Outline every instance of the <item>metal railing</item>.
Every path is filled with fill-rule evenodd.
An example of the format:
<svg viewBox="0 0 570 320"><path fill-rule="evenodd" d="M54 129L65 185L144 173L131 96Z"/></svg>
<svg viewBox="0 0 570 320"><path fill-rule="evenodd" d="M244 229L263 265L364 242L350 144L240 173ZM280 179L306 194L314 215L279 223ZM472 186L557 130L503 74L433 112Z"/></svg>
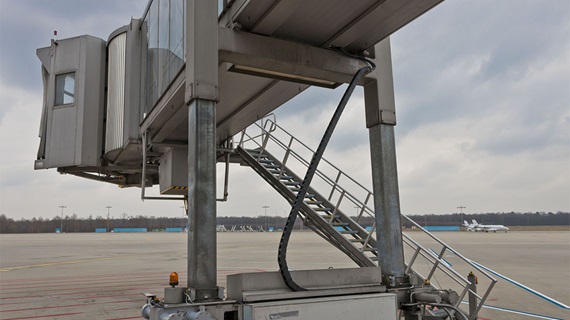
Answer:
<svg viewBox="0 0 570 320"><path fill-rule="evenodd" d="M474 317L483 306L497 280L484 270L476 265L407 216L402 214L402 218L410 223L440 247L438 254L430 248L425 248L407 234L403 232L403 241L411 254L407 262L407 272L412 271L424 280L429 280L433 286L433 279L437 282L436 273L445 275L454 283L460 286L460 298L454 307L458 307L463 299L468 293L475 296L478 302L470 316ZM336 204L335 210L343 208L346 213L350 209L357 209L353 220L364 228L364 224L371 225L364 243L360 249L364 250L376 231L376 224L374 210L368 205L373 202L373 193L357 181L330 162L323 158L316 173L312 184L313 188L323 194L328 194L327 200ZM293 171L306 170L314 151L304 143L276 124L275 120L265 118L242 131L239 142L239 146L245 149L259 149L259 153L266 151L278 159L281 158L281 163ZM446 254L451 254L459 259L467 271L475 270L487 280L485 290L480 295L470 289L470 281L453 268L444 258ZM420 256L427 265L421 267L417 264ZM427 277L422 276L418 270L423 268L428 273ZM257 134L247 133L253 129L260 130Z"/></svg>

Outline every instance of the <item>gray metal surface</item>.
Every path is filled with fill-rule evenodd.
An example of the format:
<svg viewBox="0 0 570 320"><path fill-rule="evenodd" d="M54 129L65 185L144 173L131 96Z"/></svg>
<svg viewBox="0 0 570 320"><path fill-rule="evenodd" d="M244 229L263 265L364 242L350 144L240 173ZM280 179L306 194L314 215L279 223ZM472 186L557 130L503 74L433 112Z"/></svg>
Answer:
<svg viewBox="0 0 570 320"><path fill-rule="evenodd" d="M374 206L378 251L378 265L383 270L384 284L392 286L408 285L410 281L406 279L402 234L402 230L397 169L394 129L395 122L395 106L390 43L388 38L374 47L376 54L375 63L380 67L373 71L374 82L364 87L365 97L366 122L369 132L372 173L372 181L374 196Z"/></svg>
<svg viewBox="0 0 570 320"><path fill-rule="evenodd" d="M372 46L442 1L434 0L418 2L412 1L365 1L357 2L313 0L309 1L253 1L237 0L231 1L219 19L218 43L219 47L218 87L206 89L211 81L205 81L201 88L210 92L201 95L212 95L215 89L219 98L217 109L217 143L234 135L301 92L308 86L301 78L314 78L339 83L348 82L361 63L328 49L331 44L355 52L368 49L373 57L374 53ZM174 80L170 88L159 100L142 124L141 131L150 130L155 133L151 138L154 142L185 141L186 124L181 118L182 99L176 97L182 94L193 95L194 86L183 78ZM234 72L236 64L268 71L265 77ZM282 81L275 73L291 75L291 81ZM202 36L201 41L214 41L215 37ZM192 48L193 39L187 39L187 49ZM195 68L186 63L187 68ZM188 5L187 12L192 10Z"/></svg>
<svg viewBox="0 0 570 320"><path fill-rule="evenodd" d="M107 83L108 88L107 93L107 102L106 106L107 114L106 118L105 145L105 153L123 147L124 136L125 110L125 71L127 34L124 32L117 35L108 42L108 60Z"/></svg>
<svg viewBox="0 0 570 320"><path fill-rule="evenodd" d="M218 66L217 25L217 4L212 1L188 0L186 4L186 12L187 22L186 39L188 47L186 51L187 68L185 69L186 85L185 105L188 105L188 136L188 228L187 285L191 299L197 301L216 299L218 295L217 280L216 205L216 107L218 78L216 71Z"/></svg>
<svg viewBox="0 0 570 320"><path fill-rule="evenodd" d="M397 308L396 297L394 294L382 293L377 294L357 295L302 299L247 304L243 306L243 320L250 320L283 319L308 320L320 319L337 320L397 320Z"/></svg>
<svg viewBox="0 0 570 320"><path fill-rule="evenodd" d="M235 0L220 17L220 25L228 27L234 24L238 23L244 31L255 33L276 38L285 39L318 47L338 46L354 52L366 50L433 7L443 0L416 1L412 0L374 0L356 1L334 0Z"/></svg>
<svg viewBox="0 0 570 320"><path fill-rule="evenodd" d="M42 64L44 91L44 102L40 130L40 147L35 165L36 169L73 166L97 166L101 164L100 158L103 145L103 124L105 69L106 46L103 40L89 36L83 36L57 41L53 41L50 47L38 49L37 54ZM56 77L63 74L74 74L73 88L67 88L67 94L73 96L73 102L56 105Z"/></svg>
<svg viewBox="0 0 570 320"><path fill-rule="evenodd" d="M404 281L405 273L405 269L400 214L400 207L397 175L395 142L393 125L380 124L369 128L371 161L372 167L372 181L374 193L374 206L376 215L377 241L379 254L378 259L378 264L383 271L384 276L399 279L395 285L401 285L400 281Z"/></svg>
<svg viewBox="0 0 570 320"><path fill-rule="evenodd" d="M188 196L188 217L189 221L188 232L188 279L187 288L196 290L196 299L201 300L217 296L216 268L217 264L216 247L216 186L215 182L216 146L214 141L215 133L215 101L199 99L194 99L189 107L188 179L189 183Z"/></svg>
<svg viewBox="0 0 570 320"><path fill-rule="evenodd" d="M118 29L110 36L110 41L121 33L126 32L124 75L124 111L116 110L118 104L113 104L118 87L110 90L107 144L103 147L103 129L96 134L98 140L87 143L84 136L75 141L74 128L67 126L61 139L50 141L44 138L40 141L40 159L51 152L51 157L57 164L39 160L37 167L58 167L60 171L91 179L127 186L140 185L141 150L140 136L145 132L154 152L164 153L172 144L187 144L188 120L186 107L189 97L216 99L216 144L231 137L300 93L316 80L332 87L349 80L362 63L358 60L344 56L331 46L337 46L353 52L360 52L366 49L372 58L376 53L372 46L440 2L436 0L422 1L368 1L350 2L337 0L285 1L236 0L224 2L226 6L215 20L207 19L199 2L184 2L182 7L187 24L184 32L186 61L181 60L180 52L164 52L173 49L150 44L149 29L156 21L149 21L146 16L141 20L132 19L129 24ZM43 117L40 135L50 138L52 121L67 123L76 116L72 110L60 110L52 115L47 111ZM89 161L77 161L78 156L86 158L85 153L76 155L75 163L59 144L92 145L97 152ZM155 64L166 56L178 59L175 64L166 66L168 76L153 79L160 76ZM89 90L89 101L106 98L102 91ZM42 52L37 54L44 65L50 65L50 52ZM178 14L172 27L183 28ZM211 32L202 32L198 26L206 23ZM154 184L158 178L155 170L149 170ZM46 88L46 102L53 98L52 93ZM146 9L156 8L156 2L151 1ZM110 73L118 71L111 60ZM361 84L368 84L373 78L366 78ZM154 69L147 72L146 67L150 63ZM149 94L149 84L156 92ZM82 167L71 167L81 162ZM103 163L96 162L102 157ZM109 85L116 87L111 80ZM102 146L106 152L101 154Z"/></svg>
<svg viewBox="0 0 570 320"><path fill-rule="evenodd" d="M286 286L281 277L279 272L247 273L229 275L227 278L227 295L228 299L245 302L265 301L281 299L314 297L332 295L341 295L354 293L375 292L386 292L386 287L381 285L381 273L379 269L375 267L362 267L364 268L340 269L302 270L291 271L291 274L297 281L300 286L311 290L300 292L293 292Z"/></svg>

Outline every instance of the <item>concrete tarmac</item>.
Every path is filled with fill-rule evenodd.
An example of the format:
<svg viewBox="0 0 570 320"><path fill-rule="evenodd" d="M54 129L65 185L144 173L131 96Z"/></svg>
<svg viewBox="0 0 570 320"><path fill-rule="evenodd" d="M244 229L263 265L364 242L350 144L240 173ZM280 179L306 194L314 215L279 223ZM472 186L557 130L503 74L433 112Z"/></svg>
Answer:
<svg viewBox="0 0 570 320"><path fill-rule="evenodd" d="M186 282L186 233L141 233L137 234L107 233L80 233L76 234L30 234L0 235L0 319L141 319L139 311L145 300L141 293L152 292L162 296L162 288L167 287L169 272L176 271L181 275L181 285ZM437 232L437 236L468 258L546 295L565 305L570 305L570 231L540 232L526 231L503 233ZM278 269L276 256L280 233L229 233L218 233L218 285L225 286L225 277L232 273L274 271ZM504 312L484 307L479 314L482 319L570 319L569 311L543 299L516 285L500 279L486 302L487 306L508 309ZM307 269L355 267L354 263L322 239L311 232L294 232L288 252L288 262L291 269ZM471 270L454 254L448 251L443 256L460 274L465 275ZM439 252L439 245L422 233L410 231L409 236L426 247ZM454 284L437 272L431 282L445 288ZM419 258L413 266L419 270L426 262ZM478 274L480 281L479 294L485 284L484 275ZM411 250L406 249L406 255L411 256Z"/></svg>

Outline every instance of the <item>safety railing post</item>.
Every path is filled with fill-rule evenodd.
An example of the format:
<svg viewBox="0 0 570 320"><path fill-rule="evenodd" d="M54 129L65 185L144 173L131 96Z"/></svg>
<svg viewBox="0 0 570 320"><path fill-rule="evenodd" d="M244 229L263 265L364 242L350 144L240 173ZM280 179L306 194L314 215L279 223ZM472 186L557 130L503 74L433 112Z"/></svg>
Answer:
<svg viewBox="0 0 570 320"><path fill-rule="evenodd" d="M365 208L372 194L371 192L368 192L367 196L365 200L365 201L361 207L360 213L358 215L355 222L360 223L360 220L365 210Z"/></svg>
<svg viewBox="0 0 570 320"><path fill-rule="evenodd" d="M341 202L343 199L345 195L345 191L343 191L340 196L334 209L333 210L332 215L331 215L329 223L331 223L332 224L336 215L336 213L339 207Z"/></svg>
<svg viewBox="0 0 570 320"><path fill-rule="evenodd" d="M286 151L284 157L282 161L283 166L286 166L287 161L291 151L291 147L294 140L295 139L291 136L289 143L288 143Z"/></svg>
<svg viewBox="0 0 570 320"><path fill-rule="evenodd" d="M477 311L477 278L473 272L470 272L468 276L469 286L469 292L468 296L469 306L469 313L470 319L476 320L478 316Z"/></svg>
<svg viewBox="0 0 570 320"><path fill-rule="evenodd" d="M330 194L328 198L329 202L331 200L333 195L336 190L338 183L342 174L343 173L339 170L336 178L331 190Z"/></svg>

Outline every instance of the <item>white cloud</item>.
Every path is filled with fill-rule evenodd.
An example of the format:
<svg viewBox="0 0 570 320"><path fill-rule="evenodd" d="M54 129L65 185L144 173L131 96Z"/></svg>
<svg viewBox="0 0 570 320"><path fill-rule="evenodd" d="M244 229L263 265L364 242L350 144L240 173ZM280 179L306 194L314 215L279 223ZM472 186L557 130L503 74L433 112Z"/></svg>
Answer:
<svg viewBox="0 0 570 320"><path fill-rule="evenodd" d="M570 40L570 6L565 1L553 2L548 6L532 1L507 1L447 1L396 33L392 40L398 126L396 132L402 211L406 213L451 213L460 205L466 205L468 212L504 211L570 211ZM48 45L53 29L59 30L59 38L84 34L91 34L106 39L110 32L142 14L147 1L97 1L79 4L75 1L37 2L21 0L1 3L0 35L2 43L0 58L0 213L17 218L39 216L50 218L61 213L58 205L67 205L66 214L76 213L80 216L106 215L105 206L112 205L111 216L130 215L181 216L180 201L140 201L140 188L120 189L115 186L70 176L61 176L54 170L33 171L33 165L39 141L37 136L41 111L41 81L35 48ZM370 189L370 163L362 93L360 88L350 101L324 156ZM278 123L315 150L343 91L342 87L334 91L312 87L277 111ZM259 215L263 213L261 206L269 205L268 215L289 213L288 204L250 168L231 165L229 202L217 204L219 215ZM221 164L218 171L218 197L222 196L223 172ZM147 193L158 193L155 186Z"/></svg>

